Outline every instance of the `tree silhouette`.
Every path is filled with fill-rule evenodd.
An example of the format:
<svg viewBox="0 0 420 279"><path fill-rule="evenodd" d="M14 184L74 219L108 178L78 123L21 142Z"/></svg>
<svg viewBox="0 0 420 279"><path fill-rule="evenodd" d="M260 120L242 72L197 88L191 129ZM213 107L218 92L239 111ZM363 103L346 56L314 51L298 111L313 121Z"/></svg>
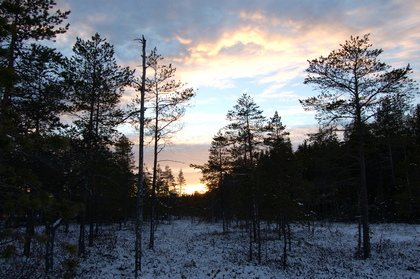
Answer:
<svg viewBox="0 0 420 279"><path fill-rule="evenodd" d="M308 61L309 65L306 71L308 75L305 79L305 84L312 84L322 92L318 96L300 100L305 110L313 110L317 111L316 117L321 125L339 124L345 129L353 129L358 142L358 151L360 178L361 204L361 210L363 229L363 258L367 259L370 255L369 214L368 196L366 180L365 149L365 140L367 125L375 114L377 109L385 99L392 95L411 97L415 91L414 81L408 77L412 70L409 65L403 68L390 70L391 66L379 61L378 56L382 53L382 49L371 49L372 45L369 41L369 34L362 37L352 37L343 44L340 49L332 51L328 56Z"/></svg>
<svg viewBox="0 0 420 279"><path fill-rule="evenodd" d="M73 113L77 118L74 122L76 130L82 135L85 151L84 163L86 175L83 189L85 202L89 215L90 222L89 233L89 245L93 245L95 208L97 207L98 177L99 161L103 159L102 151L112 144L118 133L116 127L123 117L123 111L117 108L125 86L131 85L133 72L128 68L123 68L118 65L114 56L114 48L96 33L89 41L77 38L73 50L74 54L67 63L66 77L71 92L70 97ZM79 243L79 253L83 254L85 250L84 245L84 218L85 214L83 211L81 221Z"/></svg>
<svg viewBox="0 0 420 279"><path fill-rule="evenodd" d="M183 188L186 184L186 180L183 173L182 169L180 169L178 174L177 179L176 181L178 186L179 186L179 196L182 196L182 192Z"/></svg>
<svg viewBox="0 0 420 279"><path fill-rule="evenodd" d="M171 64L165 65L161 64L163 57L157 53L156 47L147 58L146 64L150 71L145 83L146 95L145 97L146 105L150 112L147 116L146 135L148 135L153 143L153 164L151 214L150 237L149 248L154 249L154 227L155 203L157 187L157 177L158 155L170 141L172 136L177 132L182 129L182 125L179 121L184 115L189 101L195 96L195 92L193 88L188 88L183 82L173 80L176 70ZM140 100L134 100L139 102Z"/></svg>

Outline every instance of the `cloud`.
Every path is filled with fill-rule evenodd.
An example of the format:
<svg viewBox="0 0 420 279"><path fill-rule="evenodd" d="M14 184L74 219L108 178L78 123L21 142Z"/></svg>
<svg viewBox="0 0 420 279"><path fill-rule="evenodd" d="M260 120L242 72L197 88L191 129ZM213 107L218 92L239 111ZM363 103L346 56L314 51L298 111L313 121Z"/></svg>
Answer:
<svg viewBox="0 0 420 279"><path fill-rule="evenodd" d="M77 36L87 39L97 32L115 46L116 56L121 65L139 69L141 45L133 40L145 35L148 52L155 47L164 58L164 64L172 63L177 69L176 78L198 90L194 108L189 108L183 120L187 124L174 140L174 144L182 146L191 145L196 147L181 152L182 156L193 156L197 154L202 158L213 135L226 124L225 116L243 92L249 92L268 117L277 110L291 135L294 146L300 143L316 125L313 112L304 112L298 101L315 94L309 86L302 85L305 75L304 71L308 66L307 60L327 55L347 40L353 35L360 36L369 33L374 48L384 48L381 60L395 67L403 67L410 63L414 70L413 78L420 79L420 2L416 0L358 0L348 1L318 0L275 1L265 0L222 0L204 1L182 0L175 1L163 0L126 0L122 1L108 0L56 0L61 10L72 10L69 20L70 30L65 34L57 37L57 47L66 54L71 54L71 48ZM123 101L128 103L135 92L128 90Z"/></svg>
<svg viewBox="0 0 420 279"><path fill-rule="evenodd" d="M418 57L417 43L420 25L417 16L420 8L417 1L399 1L395 0L377 1L314 1L310 0L292 1L224 1L220 0L203 2L182 0L178 1L152 0L137 1L131 0L117 2L110 0L70 0L58 2L60 8L73 10L69 20L71 24L70 32L59 39L65 42L74 41L76 36L88 38L97 31L118 48L117 54L125 63L134 66L139 65L139 46L132 41L145 34L150 49L156 46L165 58L176 63L179 77L196 86L211 86L217 88L235 88L235 79L246 77L261 78L261 83L271 77L270 83L284 82L300 75L307 64L306 59L317 57L328 53L351 35L362 35L369 32L373 33L372 38L379 37L380 45L388 47L400 47L399 57ZM390 36L389 29L398 29ZM294 66L296 71L289 71Z"/></svg>
<svg viewBox="0 0 420 279"><path fill-rule="evenodd" d="M294 127L290 129L286 128L287 131L290 132L290 137L292 144L293 148L296 150L300 144L302 144L305 139L308 139L308 134L318 132L318 127L310 125L300 125L298 126L294 126Z"/></svg>

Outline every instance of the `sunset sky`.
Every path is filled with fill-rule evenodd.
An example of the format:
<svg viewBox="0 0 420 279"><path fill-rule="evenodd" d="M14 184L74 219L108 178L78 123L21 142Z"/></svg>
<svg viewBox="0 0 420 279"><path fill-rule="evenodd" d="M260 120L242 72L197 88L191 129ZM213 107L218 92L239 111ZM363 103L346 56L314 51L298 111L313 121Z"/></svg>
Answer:
<svg viewBox="0 0 420 279"><path fill-rule="evenodd" d="M189 164L204 164L208 158L208 149L212 138L226 123L225 116L244 92L248 93L264 112L265 116L270 117L278 111L295 147L317 126L313 113L304 111L297 100L318 94L309 86L303 84L307 60L328 54L351 36L362 36L369 33L374 48L382 48L385 52L378 58L394 67L402 67L410 63L414 71L412 78L420 81L420 1L416 0L318 0L265 1L237 0L186 1L182 0L57 0L57 7L63 10L72 10L69 18L70 28L67 33L58 37L55 47L67 55L71 55L71 49L77 37L88 39L97 32L115 47L117 60L122 65L137 69L137 75L140 75L140 44L133 40L144 35L147 41L147 52L155 48L163 55L165 64L172 63L177 69L177 79L197 89L197 95L193 101L193 107L188 109L184 119L185 127L160 156L162 166L169 165L176 176L181 168L189 186L188 191L199 190L199 173L189 168ZM138 142L136 132L131 127L124 127L123 131L134 142ZM124 100L129 102L131 91L127 90ZM146 162L150 169L152 159L148 156Z"/></svg>

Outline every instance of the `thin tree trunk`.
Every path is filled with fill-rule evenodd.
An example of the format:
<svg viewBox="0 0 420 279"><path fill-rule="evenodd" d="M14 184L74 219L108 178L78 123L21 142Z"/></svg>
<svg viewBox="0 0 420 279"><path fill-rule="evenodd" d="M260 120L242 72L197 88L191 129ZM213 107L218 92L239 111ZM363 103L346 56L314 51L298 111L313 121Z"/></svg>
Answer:
<svg viewBox="0 0 420 279"><path fill-rule="evenodd" d="M94 234L94 196L93 192L91 196L90 195L89 208L89 227L88 242L88 246L91 247L93 246Z"/></svg>
<svg viewBox="0 0 420 279"><path fill-rule="evenodd" d="M258 264L261 264L261 221L259 217L259 212L257 212L257 231L258 247Z"/></svg>
<svg viewBox="0 0 420 279"><path fill-rule="evenodd" d="M360 100L358 92L358 85L356 82L356 90L357 94L355 95L356 111L356 120L355 124L356 132L358 136L359 143L359 159L360 185L361 189L360 193L361 197L361 216L363 236L363 258L367 260L370 256L370 243L369 220L369 208L368 203L367 182L366 173L365 150L365 128L362 122L362 117Z"/></svg>
<svg viewBox="0 0 420 279"><path fill-rule="evenodd" d="M367 191L366 172L365 155L363 135L361 137L359 156L360 169L361 189L361 216L363 236L363 258L367 260L370 256L370 248L369 215L368 196Z"/></svg>
<svg viewBox="0 0 420 279"><path fill-rule="evenodd" d="M358 258L361 257L362 253L361 251L362 245L362 229L361 218L359 218L358 225L358 254L357 256Z"/></svg>
<svg viewBox="0 0 420 279"><path fill-rule="evenodd" d="M143 35L141 41L142 45L142 82L141 86L140 107L140 124L139 147L139 165L137 187L137 199L136 222L135 259L135 278L140 277L142 258L142 235L143 213L143 174L144 152L144 106L145 88L146 66L146 41Z"/></svg>
<svg viewBox="0 0 420 279"><path fill-rule="evenodd" d="M252 223L253 235L253 239L254 243L257 243L258 239L257 238L257 208L255 194L255 189L253 189L254 195L253 193L252 210Z"/></svg>
<svg viewBox="0 0 420 279"><path fill-rule="evenodd" d="M35 233L35 215L33 210L32 209L28 211L26 223L26 228L24 246L24 256L29 257L30 255L32 239Z"/></svg>
<svg viewBox="0 0 420 279"><path fill-rule="evenodd" d="M249 261L252 261L253 257L253 252L252 245L253 243L252 230L253 232L252 227L252 222L248 221L249 238Z"/></svg>
<svg viewBox="0 0 420 279"><path fill-rule="evenodd" d="M53 270L54 262L54 252L55 234L57 229L60 225L61 221L61 219L59 219L53 224L47 221L45 226L47 238L46 248L45 265L45 275L47 276L50 270Z"/></svg>
<svg viewBox="0 0 420 279"><path fill-rule="evenodd" d="M79 230L78 249L78 254L82 256L85 254L85 235L86 215L86 208L83 208L83 209L80 214L80 226ZM87 186L86 184L83 190L84 199L84 203L85 207L86 207L88 199L88 191Z"/></svg>
<svg viewBox="0 0 420 279"><path fill-rule="evenodd" d="M283 257L282 261L283 265L283 269L286 269L287 265L287 240L286 225L284 219L281 223L281 229L283 236Z"/></svg>
<svg viewBox="0 0 420 279"><path fill-rule="evenodd" d="M81 217L79 230L78 249L78 254L82 256L85 254L85 232L86 216L86 212L84 209L81 213Z"/></svg>
<svg viewBox="0 0 420 279"><path fill-rule="evenodd" d="M223 229L223 233L227 233L228 229L227 226L226 213L225 200L224 181L223 177L223 173L220 173L219 182L220 196L222 215L222 221Z"/></svg>
<svg viewBox="0 0 420 279"><path fill-rule="evenodd" d="M157 139L155 139L154 150L153 170L152 187L151 200L150 221L150 232L149 245L149 249L154 249L154 235L155 229L156 201L156 192L157 172Z"/></svg>
<svg viewBox="0 0 420 279"><path fill-rule="evenodd" d="M152 190L151 202L150 221L150 232L149 249L154 249L154 242L155 222L155 218L156 212L155 214L156 204L156 194L157 172L157 162L158 152L159 130L158 126L159 124L159 100L158 87L155 90L156 97L155 95L155 127L154 134L153 167Z"/></svg>
<svg viewBox="0 0 420 279"><path fill-rule="evenodd" d="M80 255L84 255L85 251L85 224L86 214L85 210L82 210L80 218L79 234L78 243L78 254Z"/></svg>

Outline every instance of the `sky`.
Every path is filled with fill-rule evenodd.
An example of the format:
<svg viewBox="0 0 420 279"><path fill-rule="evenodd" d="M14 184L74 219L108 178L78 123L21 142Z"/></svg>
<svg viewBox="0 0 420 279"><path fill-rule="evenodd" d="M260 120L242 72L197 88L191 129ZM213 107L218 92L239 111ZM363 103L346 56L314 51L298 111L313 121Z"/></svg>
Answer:
<svg viewBox="0 0 420 279"><path fill-rule="evenodd" d="M414 71L412 78L420 81L420 1L416 0L271 0L213 0L209 1L193 0L56 0L58 9L72 11L67 21L70 25L69 32L57 37L54 46L69 57L77 36L88 41L96 32L114 46L118 63L136 70L136 75L141 76L141 45L134 39L146 37L148 53L154 48L164 57L163 63L173 65L177 70L175 79L183 82L196 89L196 95L182 120L184 127L159 156L160 166L169 165L176 177L181 168L187 181L184 193L203 190L199 171L190 168L189 164L203 164L207 162L210 144L213 136L227 124L226 115L243 93L249 94L267 117L273 117L275 110L280 115L295 148L312 132L318 128L312 112L305 112L298 100L319 94L310 86L303 84L309 60L327 55L353 36L369 35L374 48L383 48L380 60L396 68L410 64ZM138 134L132 127L126 126L120 129L134 142L138 144ZM149 169L152 164L150 148L147 148L145 161ZM130 102L134 92L127 89L122 102Z"/></svg>

